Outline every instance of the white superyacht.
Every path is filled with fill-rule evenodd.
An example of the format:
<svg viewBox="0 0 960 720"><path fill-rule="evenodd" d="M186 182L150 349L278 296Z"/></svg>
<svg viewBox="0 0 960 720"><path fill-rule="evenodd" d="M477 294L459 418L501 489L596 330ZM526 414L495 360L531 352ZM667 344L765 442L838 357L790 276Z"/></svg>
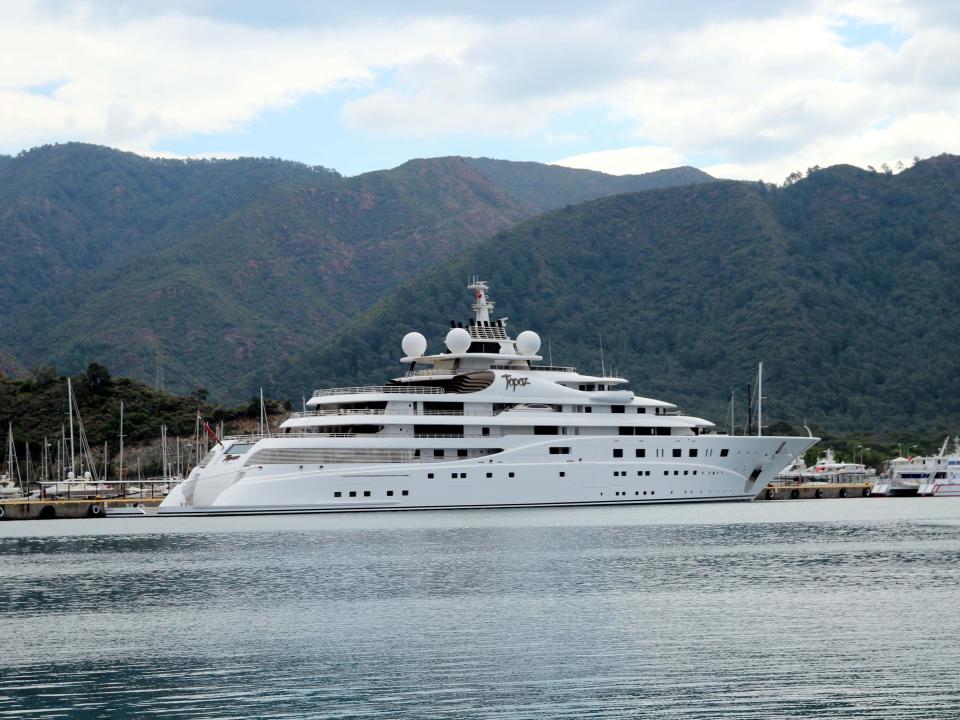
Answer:
<svg viewBox="0 0 960 720"><path fill-rule="evenodd" d="M403 337L405 374L379 386L335 388L315 391L304 413L295 413L282 423L280 435L225 438L170 493L158 510L159 515L301 513L466 508L603 505L752 500L784 467L818 440L810 437L734 436L715 433L711 422L682 414L674 405L624 390L625 378L580 374L575 368L540 365L540 337L528 330L511 339L504 319L492 320L487 283L476 279L468 287L474 298L474 318L465 325L452 321L443 352L426 355L427 339L414 331Z"/></svg>

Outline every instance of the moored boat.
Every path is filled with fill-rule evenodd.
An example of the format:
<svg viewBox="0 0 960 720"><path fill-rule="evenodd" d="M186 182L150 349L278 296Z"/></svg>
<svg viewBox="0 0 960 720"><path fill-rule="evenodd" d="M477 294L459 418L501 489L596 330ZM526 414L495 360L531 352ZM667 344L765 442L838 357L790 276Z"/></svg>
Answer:
<svg viewBox="0 0 960 720"><path fill-rule="evenodd" d="M158 515L270 513L634 504L752 500L788 463L815 443L818 438L719 434L710 421L684 414L672 403L641 396L624 387L626 379L609 374L582 374L574 368L541 364L539 335L529 330L510 336L505 318L493 320L487 284L477 279L467 286L474 298L474 317L465 324L452 321L441 352L427 355L427 338L414 331L402 338L404 374L378 386L333 388L316 391L303 412L293 414L281 424L281 434L224 438L161 503Z"/></svg>

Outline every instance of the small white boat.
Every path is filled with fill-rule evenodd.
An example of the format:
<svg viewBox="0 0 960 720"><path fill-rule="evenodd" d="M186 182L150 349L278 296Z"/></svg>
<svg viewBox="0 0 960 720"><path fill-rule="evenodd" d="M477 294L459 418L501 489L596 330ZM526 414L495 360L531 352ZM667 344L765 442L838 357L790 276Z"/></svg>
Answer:
<svg viewBox="0 0 960 720"><path fill-rule="evenodd" d="M11 480L9 476L5 474L0 477L0 500L16 499L21 498L23 494L19 485Z"/></svg>
<svg viewBox="0 0 960 720"><path fill-rule="evenodd" d="M933 488L939 483L947 483L947 457L946 453L949 436L937 454L929 456L899 456L887 462L884 472L874 489L874 494L879 495L895 496L934 495Z"/></svg>
<svg viewBox="0 0 960 720"><path fill-rule="evenodd" d="M932 482L922 483L918 489L918 495L941 497L960 497L960 436L955 436L952 452L945 457L945 471L937 471Z"/></svg>

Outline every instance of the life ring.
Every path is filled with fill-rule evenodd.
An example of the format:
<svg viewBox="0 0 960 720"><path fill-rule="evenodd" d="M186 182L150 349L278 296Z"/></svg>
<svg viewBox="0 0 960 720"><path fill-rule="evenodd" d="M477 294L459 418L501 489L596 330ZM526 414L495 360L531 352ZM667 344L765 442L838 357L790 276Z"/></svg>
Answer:
<svg viewBox="0 0 960 720"><path fill-rule="evenodd" d="M791 499L798 499L800 494L799 490L797 489L792 489L790 495Z"/></svg>
<svg viewBox="0 0 960 720"><path fill-rule="evenodd" d="M91 504L88 508L88 515L91 517L98 517L102 514L103 510L102 506L98 504Z"/></svg>
<svg viewBox="0 0 960 720"><path fill-rule="evenodd" d="M768 488L766 491L766 499L771 500L775 499L776 495L776 491L772 488Z"/></svg>
<svg viewBox="0 0 960 720"><path fill-rule="evenodd" d="M815 497L819 499L824 497L824 492L822 488L817 488L815 491Z"/></svg>
<svg viewBox="0 0 960 720"><path fill-rule="evenodd" d="M868 487L862 489L862 496L865 497L870 497L871 495L871 489Z"/></svg>
<svg viewBox="0 0 960 720"><path fill-rule="evenodd" d="M848 496L848 492L847 488L841 488L839 491L838 496L842 498L846 498Z"/></svg>

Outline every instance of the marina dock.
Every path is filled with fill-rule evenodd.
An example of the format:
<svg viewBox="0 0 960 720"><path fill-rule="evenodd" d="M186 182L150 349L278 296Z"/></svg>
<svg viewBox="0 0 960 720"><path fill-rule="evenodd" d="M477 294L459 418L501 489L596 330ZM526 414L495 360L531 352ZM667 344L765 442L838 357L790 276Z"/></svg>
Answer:
<svg viewBox="0 0 960 720"><path fill-rule="evenodd" d="M853 482L849 483L810 483L788 484L771 484L755 499L764 500L817 499L859 497L869 497L872 493L873 484L866 482Z"/></svg>
<svg viewBox="0 0 960 720"><path fill-rule="evenodd" d="M146 507L157 507L163 498L115 498L111 499L89 498L85 499L53 500L47 499L30 500L22 499L0 501L0 521L9 520L26 520L99 518L106 517L108 509Z"/></svg>

